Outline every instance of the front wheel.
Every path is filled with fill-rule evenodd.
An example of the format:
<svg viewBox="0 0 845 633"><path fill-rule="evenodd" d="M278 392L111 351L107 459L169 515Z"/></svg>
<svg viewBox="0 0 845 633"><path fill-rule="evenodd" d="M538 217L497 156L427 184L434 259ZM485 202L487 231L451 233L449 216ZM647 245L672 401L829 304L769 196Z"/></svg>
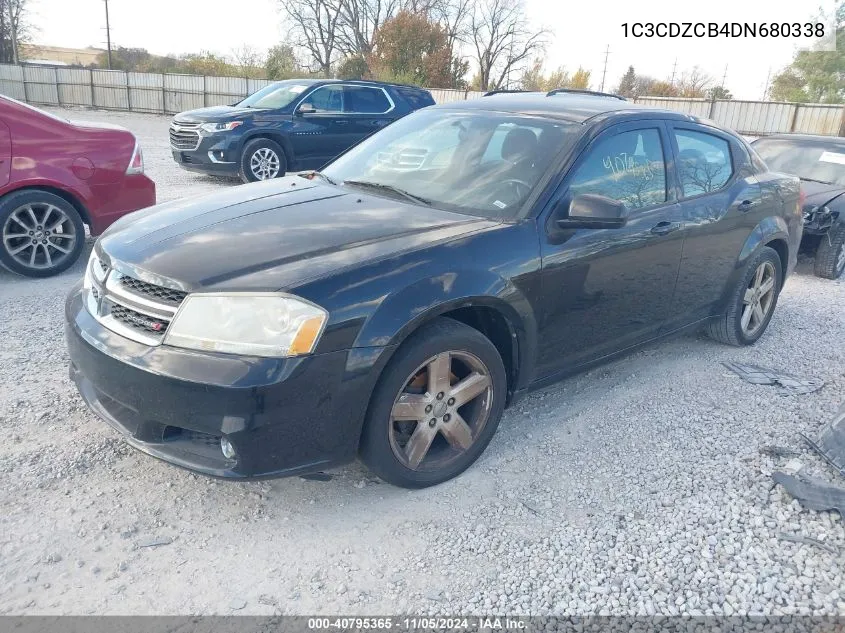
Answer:
<svg viewBox="0 0 845 633"><path fill-rule="evenodd" d="M832 228L829 233L821 236L821 240L816 252L814 266L815 275L826 279L838 279L845 270L845 226L841 222Z"/></svg>
<svg viewBox="0 0 845 633"><path fill-rule="evenodd" d="M727 312L707 325L707 332L711 337L723 343L735 346L751 345L761 337L771 320L780 293L783 276L780 258L776 251L769 247L763 247L749 262L742 277L732 293Z"/></svg>
<svg viewBox="0 0 845 633"><path fill-rule="evenodd" d="M287 163L285 153L279 144L269 139L259 138L248 141L243 149L240 162L239 174L242 181L247 183L276 178L286 175Z"/></svg>
<svg viewBox="0 0 845 633"><path fill-rule="evenodd" d="M494 435L504 408L507 381L503 362L494 345L478 331L454 320L439 318L416 332L405 342L385 369L371 400L361 442L361 457L372 471L391 484L408 488L420 488L434 485L455 477L471 465L482 453Z"/></svg>

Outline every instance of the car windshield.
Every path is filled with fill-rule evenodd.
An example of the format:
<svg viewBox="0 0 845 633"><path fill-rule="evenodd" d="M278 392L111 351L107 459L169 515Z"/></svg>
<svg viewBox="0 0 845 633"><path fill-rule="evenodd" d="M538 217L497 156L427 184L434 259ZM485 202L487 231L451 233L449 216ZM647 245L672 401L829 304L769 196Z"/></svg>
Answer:
<svg viewBox="0 0 845 633"><path fill-rule="evenodd" d="M845 186L845 146L817 141L803 142L797 139L761 139L753 143L753 148L773 171L788 173L803 179L817 181Z"/></svg>
<svg viewBox="0 0 845 633"><path fill-rule="evenodd" d="M275 109L285 107L300 97L300 95L310 86L306 83L300 82L294 80L275 83L268 86L251 95L237 104L240 107L246 107L262 109Z"/></svg>
<svg viewBox="0 0 845 633"><path fill-rule="evenodd" d="M573 123L497 112L429 109L405 117L366 140L330 164L323 172L327 177L351 187L364 187L369 191L385 195L398 195L406 199L416 199L441 208L497 219L513 219L561 150L571 144L579 133L581 126Z"/></svg>

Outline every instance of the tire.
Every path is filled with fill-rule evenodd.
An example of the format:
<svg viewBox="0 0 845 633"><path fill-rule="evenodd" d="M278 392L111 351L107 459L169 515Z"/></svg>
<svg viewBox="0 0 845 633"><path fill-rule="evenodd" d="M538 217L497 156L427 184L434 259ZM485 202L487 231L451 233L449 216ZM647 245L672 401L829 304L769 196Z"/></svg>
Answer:
<svg viewBox="0 0 845 633"><path fill-rule="evenodd" d="M247 142L242 150L239 168L239 175L243 183L247 183L270 179L284 176L287 169L287 162L285 153L279 144L267 138L257 138Z"/></svg>
<svg viewBox="0 0 845 633"><path fill-rule="evenodd" d="M421 488L438 484L459 475L480 456L494 435L503 411L506 398L507 382L504 364L494 345L478 331L452 319L438 318L412 334L396 353L383 372L371 399L362 435L360 455L365 464L383 480L400 487ZM412 438L423 439L417 446L423 446L424 455L413 468L414 454ZM448 372L432 372L430 366L450 368ZM435 380L438 374L449 377L447 383ZM418 420L417 410L427 419ZM395 403L409 408L394 409ZM483 388L480 392L470 398L471 393ZM435 377L434 386L430 382L430 375Z"/></svg>
<svg viewBox="0 0 845 633"><path fill-rule="evenodd" d="M822 236L815 255L814 270L816 276L828 279L838 279L845 270L845 224L840 223L831 228L827 234Z"/></svg>
<svg viewBox="0 0 845 633"><path fill-rule="evenodd" d="M780 258L775 250L769 247L763 247L748 263L742 276L732 292L726 313L707 324L706 331L710 337L724 344L735 346L747 346L757 341L766 330L776 307L783 280L783 274ZM764 318L753 316L747 327L742 324L745 313L747 293L754 290L753 284L762 268L765 280L771 273L772 285L770 298L766 295L760 297L761 303L760 308Z"/></svg>
<svg viewBox="0 0 845 633"><path fill-rule="evenodd" d="M0 200L0 263L11 271L27 277L44 278L58 274L66 270L75 263L83 249L85 241L85 228L78 211L66 200L54 194L39 190L26 190L11 193Z"/></svg>

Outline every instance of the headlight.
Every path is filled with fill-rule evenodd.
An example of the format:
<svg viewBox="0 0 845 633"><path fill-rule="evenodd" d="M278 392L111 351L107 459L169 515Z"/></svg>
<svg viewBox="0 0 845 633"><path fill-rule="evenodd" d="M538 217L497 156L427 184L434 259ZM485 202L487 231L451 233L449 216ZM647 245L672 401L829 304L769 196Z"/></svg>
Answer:
<svg viewBox="0 0 845 633"><path fill-rule="evenodd" d="M243 124L243 121L229 121L231 122L213 123L206 123L200 126L201 131L207 134L212 134L218 132L230 131Z"/></svg>
<svg viewBox="0 0 845 633"><path fill-rule="evenodd" d="M300 298L279 293L201 293L189 295L183 302L168 330L163 344L199 350L267 357L284 357L308 354L314 350L327 320L327 311Z"/></svg>

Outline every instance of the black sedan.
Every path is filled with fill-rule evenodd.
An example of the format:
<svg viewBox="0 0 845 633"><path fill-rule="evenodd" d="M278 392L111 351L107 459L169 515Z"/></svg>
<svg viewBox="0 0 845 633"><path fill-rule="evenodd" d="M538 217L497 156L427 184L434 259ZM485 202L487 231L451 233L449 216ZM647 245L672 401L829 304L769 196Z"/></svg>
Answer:
<svg viewBox="0 0 845 633"><path fill-rule="evenodd" d="M767 328L786 277L793 268L802 230L798 178L767 172L740 137L684 114L641 108L613 97L555 93L503 94L421 110L380 131L318 173L287 177L143 210L116 223L96 244L82 282L71 291L65 308L72 377L88 405L144 453L205 474L235 478L285 476L323 470L360 457L382 478L399 486L424 487L455 477L475 461L492 439L504 409L531 390L657 339L704 326L716 340L733 345L752 345Z"/></svg>
<svg viewBox="0 0 845 633"><path fill-rule="evenodd" d="M758 139L751 144L770 168L799 176L801 180L801 188L805 197L803 208L805 226L802 247L815 255L814 270L817 276L836 280L845 270L845 199L842 195L845 191L845 139L825 136L793 135L778 135Z"/></svg>

